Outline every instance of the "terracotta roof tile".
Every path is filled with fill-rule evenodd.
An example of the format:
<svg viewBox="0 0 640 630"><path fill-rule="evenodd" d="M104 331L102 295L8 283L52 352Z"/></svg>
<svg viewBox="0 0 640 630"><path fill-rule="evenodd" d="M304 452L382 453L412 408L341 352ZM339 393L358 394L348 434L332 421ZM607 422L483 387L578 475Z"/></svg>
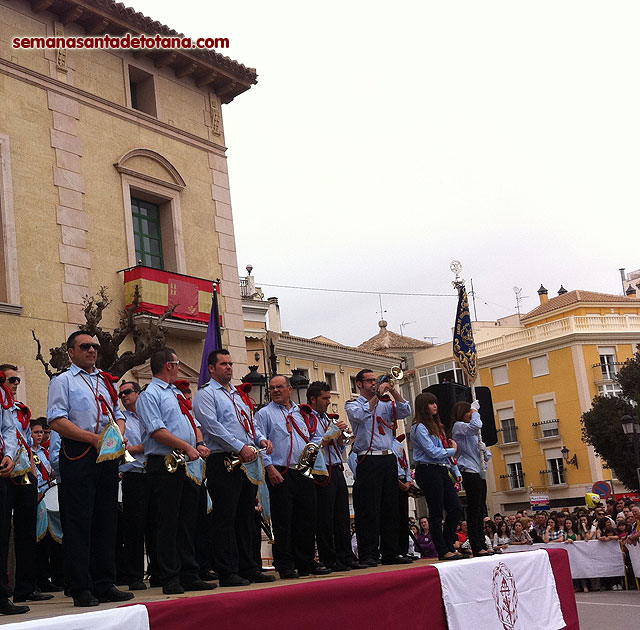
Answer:
<svg viewBox="0 0 640 630"><path fill-rule="evenodd" d="M359 345L358 348L364 350L377 352L381 352L391 349L402 349L413 350L424 349L432 346L433 344L395 333L387 329L387 323L384 319L379 322L380 330L376 335Z"/></svg>
<svg viewBox="0 0 640 630"><path fill-rule="evenodd" d="M635 305L640 305L640 298L630 298L625 296L581 290L574 290L550 299L547 303L540 305L520 318L523 321L534 318L544 314L559 310L578 303L623 303Z"/></svg>

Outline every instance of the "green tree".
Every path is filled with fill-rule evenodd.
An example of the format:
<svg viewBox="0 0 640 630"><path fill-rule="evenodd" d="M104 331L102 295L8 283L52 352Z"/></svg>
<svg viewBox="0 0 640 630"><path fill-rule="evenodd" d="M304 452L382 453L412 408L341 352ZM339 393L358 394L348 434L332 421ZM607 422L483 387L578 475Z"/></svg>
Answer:
<svg viewBox="0 0 640 630"><path fill-rule="evenodd" d="M598 396L593 399L591 409L582 415L582 428L583 438L586 443L592 445L596 453L605 460L609 468L613 469L617 478L629 488L640 491L634 464L632 437L623 433L621 417L627 414L637 418L640 400L640 344L637 351L632 358L628 360L620 370L617 379L622 389L622 394L616 397Z"/></svg>

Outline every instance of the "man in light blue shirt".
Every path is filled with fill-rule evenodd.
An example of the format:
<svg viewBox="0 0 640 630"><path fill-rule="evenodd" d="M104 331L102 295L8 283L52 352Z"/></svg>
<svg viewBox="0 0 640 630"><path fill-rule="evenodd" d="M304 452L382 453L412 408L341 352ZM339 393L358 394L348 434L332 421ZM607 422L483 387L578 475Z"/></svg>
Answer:
<svg viewBox="0 0 640 630"><path fill-rule="evenodd" d="M186 475L186 465L178 465L176 472L169 472L165 464L165 456L176 450L182 450L191 462L210 453L204 442L199 428L191 413L191 405L173 384L178 378L180 361L172 349L166 348L153 354L150 361L153 379L142 391L137 401L136 408L143 425L143 443L147 461L147 469L157 512L156 518L157 526L156 534L158 578L162 584L163 594L182 594L186 590L195 591L212 590L216 585L208 584L198 577L198 565L195 558L195 538L198 510L199 486Z"/></svg>
<svg viewBox="0 0 640 630"><path fill-rule="evenodd" d="M273 450L273 446L254 424L252 410L238 390L231 383L233 363L229 350L219 349L210 353L208 360L210 380L196 392L193 402L195 415L200 424L205 442L212 452L207 461L207 487L213 503L212 521L213 553L213 565L220 578L220 587L247 586L252 582L272 582L275 577L263 574L257 565L255 545L257 538L255 513L257 486L250 481L239 465L230 472L225 468L225 460L235 453L244 461L253 461L257 456L251 447L264 448L269 455Z"/></svg>
<svg viewBox="0 0 640 630"><path fill-rule="evenodd" d="M381 554L383 564L407 564L410 560L399 556L398 541L398 489L397 463L393 448L394 435L398 420L409 416L411 412L410 406L387 380L379 383L372 370L363 369L356 376L356 382L360 395L357 399L346 403L346 412L356 436L354 450L358 455L357 472L354 485L354 509L359 561L366 566L377 566Z"/></svg>
<svg viewBox="0 0 640 630"><path fill-rule="evenodd" d="M330 574L331 570L315 562L315 532L316 494L313 479L304 475L295 468L306 445L311 441L319 445L322 440L322 432L315 426L306 422L298 406L291 401L292 388L288 377L277 375L270 380L269 387L271 402L260 410L255 417L256 429L273 443L273 453L264 455L264 460L269 488L274 536L274 563L282 579L292 579L311 574L318 575Z"/></svg>
<svg viewBox="0 0 640 630"><path fill-rule="evenodd" d="M133 598L133 593L122 592L114 586L116 575L115 552L117 525L118 462L114 460L97 463L100 434L109 422L112 413L124 434L124 418L113 398L117 396L110 379L95 366L100 346L92 336L82 331L75 331L67 339L67 349L72 363L69 369L54 377L49 384L47 418L50 427L63 438L59 461L62 480L62 521L64 532L63 550L66 570L75 607L97 606L99 602L124 601Z"/></svg>

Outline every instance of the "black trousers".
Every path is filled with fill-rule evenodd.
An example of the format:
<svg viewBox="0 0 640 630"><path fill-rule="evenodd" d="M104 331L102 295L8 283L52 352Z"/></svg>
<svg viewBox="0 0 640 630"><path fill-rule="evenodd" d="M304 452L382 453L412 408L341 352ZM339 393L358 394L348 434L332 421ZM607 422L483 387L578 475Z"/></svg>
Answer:
<svg viewBox="0 0 640 630"><path fill-rule="evenodd" d="M398 487L398 547L400 555L407 555L409 550L409 494Z"/></svg>
<svg viewBox="0 0 640 630"><path fill-rule="evenodd" d="M7 509L7 483L3 479L0 483L0 514L3 517L0 526L0 601L10 596L11 592L8 585L7 577L7 571L9 544L9 531L5 525L5 520L4 516Z"/></svg>
<svg viewBox="0 0 640 630"><path fill-rule="evenodd" d="M294 569L311 569L315 560L315 538L316 500L315 481L290 468L284 475L283 483L276 485L269 484L271 511L274 539L274 565L279 572ZM286 468L277 466L277 470L282 474Z"/></svg>
<svg viewBox="0 0 640 630"><path fill-rule="evenodd" d="M149 455L147 461L147 472L156 508L156 554L159 580L163 585L178 581L187 584L198 578L198 567L195 557L195 548L194 544L196 528L200 487L186 476L184 465L179 467L175 473L169 473L166 469L163 455Z"/></svg>
<svg viewBox="0 0 640 630"><path fill-rule="evenodd" d="M394 454L387 455L371 455L358 457L354 494L355 523L359 558L376 560L381 553L383 559L398 556L398 490L397 461Z"/></svg>
<svg viewBox="0 0 640 630"><path fill-rule="evenodd" d="M126 584L130 584L144 579L144 567L145 545L149 560L149 574L154 577L157 570L155 559L155 528L156 524L153 517L151 486L147 472L128 472L122 473L122 537L124 552L118 572L119 581Z"/></svg>
<svg viewBox="0 0 640 630"><path fill-rule="evenodd" d="M84 457L73 460L86 450L88 444L64 438L60 454L60 475L64 482L60 486L61 517L63 532L63 549L66 576L69 581L71 594L75 595L82 590L91 590L98 595L115 584L116 572L116 556L118 473L118 461L96 463L97 451L92 446Z"/></svg>
<svg viewBox="0 0 640 630"><path fill-rule="evenodd" d="M213 505L212 517L214 546L213 551L213 565L220 578L234 573L249 574L260 570L260 566L256 564L255 544L256 540L256 522L255 511L257 486L250 482L241 467L237 467L230 473L224 468L224 458L229 457L229 453L212 453L207 460L207 484Z"/></svg>
<svg viewBox="0 0 640 630"><path fill-rule="evenodd" d="M356 560L351 548L350 520L348 490L341 464L335 464L331 466L330 478L326 485L316 484L317 515L316 522L317 529L316 537L319 559L323 565L330 567L337 562L348 566Z"/></svg>
<svg viewBox="0 0 640 630"><path fill-rule="evenodd" d="M212 518L212 513L208 513L208 500L207 484L202 484L199 488L198 511L196 528L195 547L196 561L199 568L199 574L205 574L212 570L213 564L213 554L214 544Z"/></svg>
<svg viewBox="0 0 640 630"><path fill-rule="evenodd" d="M63 555L62 548L62 544L53 539L50 533L46 533L45 535L37 544L38 586L50 580L57 585L64 585Z"/></svg>
<svg viewBox="0 0 640 630"><path fill-rule="evenodd" d="M482 479L478 473L466 472L462 472L462 482L465 490L467 503L467 519L468 533L471 549L474 555L482 550L486 549L483 522L483 516L487 490L486 480Z"/></svg>
<svg viewBox="0 0 640 630"><path fill-rule="evenodd" d="M429 464L417 464L415 477L417 484L424 493L428 508L428 521L434 544L440 557L449 552L455 552L454 543L456 536L456 528L462 514L462 508L454 485L449 476L447 467ZM443 528L443 514L446 510L446 516Z"/></svg>

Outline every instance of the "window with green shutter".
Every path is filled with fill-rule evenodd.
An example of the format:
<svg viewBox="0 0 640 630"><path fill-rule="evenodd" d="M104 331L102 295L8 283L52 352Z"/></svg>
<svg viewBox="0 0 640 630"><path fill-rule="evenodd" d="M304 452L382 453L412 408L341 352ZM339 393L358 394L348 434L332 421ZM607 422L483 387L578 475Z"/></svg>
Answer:
<svg viewBox="0 0 640 630"><path fill-rule="evenodd" d="M140 261L143 265L157 269L164 269L160 223L160 207L156 204L132 197L131 202L136 255L136 260Z"/></svg>

